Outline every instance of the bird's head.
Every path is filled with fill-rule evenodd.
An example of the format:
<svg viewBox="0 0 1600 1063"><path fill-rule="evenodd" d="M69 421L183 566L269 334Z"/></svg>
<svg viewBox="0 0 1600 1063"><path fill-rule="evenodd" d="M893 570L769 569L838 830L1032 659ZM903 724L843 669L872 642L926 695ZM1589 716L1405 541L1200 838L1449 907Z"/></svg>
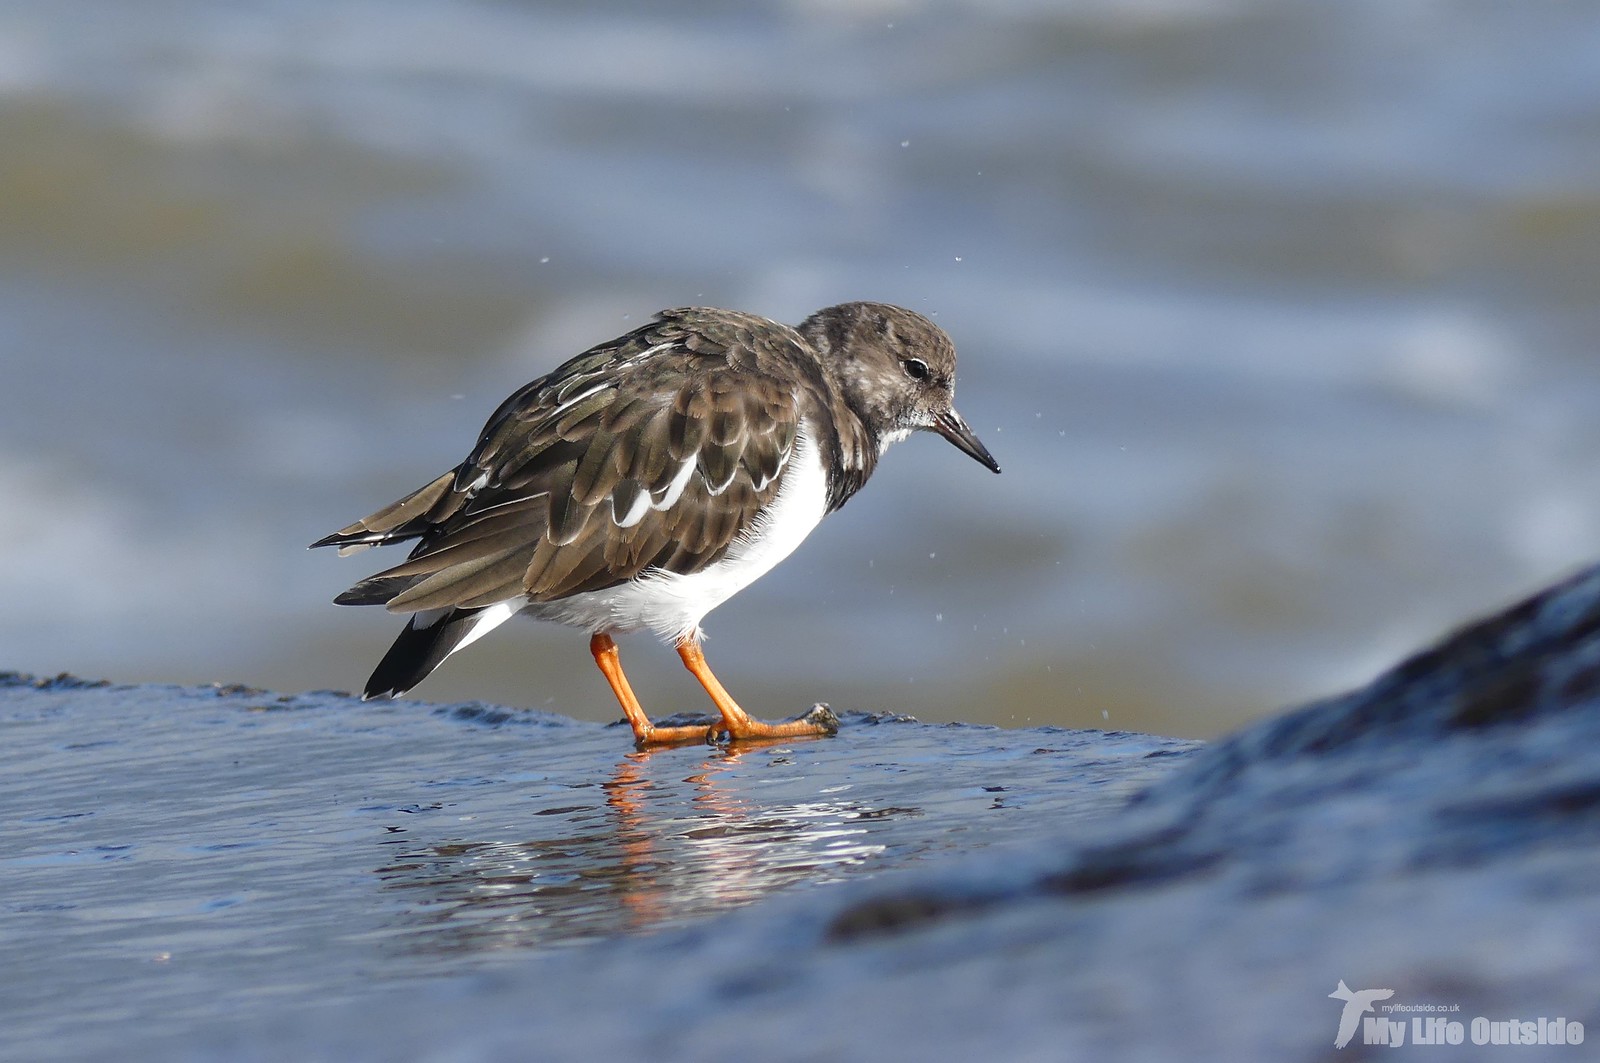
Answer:
<svg viewBox="0 0 1600 1063"><path fill-rule="evenodd" d="M997 474L1001 468L953 406L956 348L943 330L922 315L893 305L869 302L852 302L819 310L798 327L836 382L845 402L877 435L880 450L917 430L933 430Z"/></svg>

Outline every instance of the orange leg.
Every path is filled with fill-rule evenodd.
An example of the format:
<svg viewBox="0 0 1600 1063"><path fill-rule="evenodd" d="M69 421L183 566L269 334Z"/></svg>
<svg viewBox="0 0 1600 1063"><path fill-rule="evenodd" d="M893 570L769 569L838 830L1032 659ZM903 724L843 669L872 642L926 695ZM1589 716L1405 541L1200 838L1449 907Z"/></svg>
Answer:
<svg viewBox="0 0 1600 1063"><path fill-rule="evenodd" d="M684 664L702 685L722 716L723 728L732 740L824 735L835 735L838 729L838 720L825 706L818 706L799 719L777 724L766 723L752 718L734 701L710 670L698 642L691 637L677 643L677 650Z"/></svg>
<svg viewBox="0 0 1600 1063"><path fill-rule="evenodd" d="M591 637L590 651L620 704L634 733L637 746L683 742L705 742L709 736L706 725L662 727L650 723L621 668L619 655L614 641L608 634L598 633Z"/></svg>

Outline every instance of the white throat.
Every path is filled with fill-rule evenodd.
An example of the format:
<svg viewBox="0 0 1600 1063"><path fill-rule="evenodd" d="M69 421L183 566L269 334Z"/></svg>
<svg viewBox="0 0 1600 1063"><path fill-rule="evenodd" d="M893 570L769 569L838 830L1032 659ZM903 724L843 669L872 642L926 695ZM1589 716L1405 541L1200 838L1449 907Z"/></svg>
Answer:
<svg viewBox="0 0 1600 1063"><path fill-rule="evenodd" d="M909 428L902 427L891 430L880 435L878 442L878 452L880 457L893 445L909 437L913 430Z"/></svg>

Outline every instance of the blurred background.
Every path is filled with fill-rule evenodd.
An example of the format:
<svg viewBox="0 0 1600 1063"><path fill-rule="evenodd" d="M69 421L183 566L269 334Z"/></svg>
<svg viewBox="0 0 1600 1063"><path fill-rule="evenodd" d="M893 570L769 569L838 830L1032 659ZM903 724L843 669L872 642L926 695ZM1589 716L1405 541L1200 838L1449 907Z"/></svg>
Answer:
<svg viewBox="0 0 1600 1063"><path fill-rule="evenodd" d="M0 26L0 668L170 682L239 681L286 690L359 687L402 621L329 601L384 560L306 553L304 545L452 467L507 392L667 306L717 304L791 321L848 298L893 301L936 316L961 349L960 407L1006 469L996 478L932 435L901 444L862 493L778 570L708 618L710 660L747 708L777 718L813 703L1009 725L1094 726L1210 737L1279 706L1353 685L1457 624L1600 555L1600 14L1587 5L1446 0L1060 0L522 3L511 0L2 0ZM606 721L619 715L576 630L517 623L454 658L414 695L427 700L480 698ZM645 704L658 712L705 707L669 649L637 635L622 650Z"/></svg>

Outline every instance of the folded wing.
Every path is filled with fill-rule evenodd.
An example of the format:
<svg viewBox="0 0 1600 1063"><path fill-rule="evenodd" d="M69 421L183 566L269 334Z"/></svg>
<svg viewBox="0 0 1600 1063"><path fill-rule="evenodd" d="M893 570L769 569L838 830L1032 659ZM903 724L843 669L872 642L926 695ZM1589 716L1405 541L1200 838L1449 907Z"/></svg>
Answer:
<svg viewBox="0 0 1600 1063"><path fill-rule="evenodd" d="M521 596L540 603L617 585L653 568L687 575L719 560L776 494L800 426L796 397L733 365L722 347L701 333L686 331L668 319L592 351L511 396L492 417L467 461L421 489L313 545L338 545L342 552L417 539L408 561L360 582L335 600L341 604L382 604L398 612L483 608Z"/></svg>

